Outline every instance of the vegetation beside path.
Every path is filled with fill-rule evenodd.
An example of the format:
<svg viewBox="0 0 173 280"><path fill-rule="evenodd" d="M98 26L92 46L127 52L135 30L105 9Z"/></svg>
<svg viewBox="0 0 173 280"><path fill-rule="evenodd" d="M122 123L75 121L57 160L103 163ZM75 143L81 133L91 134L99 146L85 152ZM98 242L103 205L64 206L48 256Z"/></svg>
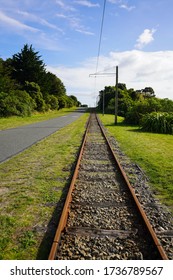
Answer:
<svg viewBox="0 0 173 280"><path fill-rule="evenodd" d="M23 117L19 116L15 116L0 118L0 130L8 129L10 128L14 128L20 126L26 125L38 122L47 120L65 115L66 115L76 110L76 107L71 107L73 108L64 108L59 110L55 110L46 112L36 112L34 113L30 116Z"/></svg>
<svg viewBox="0 0 173 280"><path fill-rule="evenodd" d="M72 168L73 168L85 128L85 124L89 115L86 113L74 122L41 141L14 157L0 165L0 195L1 193L0 204L0 259L5 259L9 260L16 259L47 259L50 250L50 246L55 233L56 226L70 179Z"/></svg>
<svg viewBox="0 0 173 280"><path fill-rule="evenodd" d="M50 249L51 244L67 190L74 165L85 127L88 116L87 112L83 116L71 124L65 127L21 153L0 165L0 192L1 196L0 201L0 259L47 259ZM102 121L108 130L116 139L124 152L145 171L150 180L151 185L162 202L168 205L173 212L173 165L172 158L173 154L172 147L172 135L148 133L140 131L137 126L130 126L122 123L123 118L118 118L118 126L114 125L114 115L99 115ZM53 116L42 114L48 119Z"/></svg>

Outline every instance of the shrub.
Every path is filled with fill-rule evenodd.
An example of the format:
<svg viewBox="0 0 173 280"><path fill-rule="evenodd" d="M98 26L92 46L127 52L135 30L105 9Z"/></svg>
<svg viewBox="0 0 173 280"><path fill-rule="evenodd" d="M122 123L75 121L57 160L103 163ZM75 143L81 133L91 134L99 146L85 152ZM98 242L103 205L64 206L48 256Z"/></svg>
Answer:
<svg viewBox="0 0 173 280"><path fill-rule="evenodd" d="M3 117L7 117L12 115L23 116L30 116L34 108L35 104L33 100L26 91L16 90L15 90L8 93L1 92L0 95L0 116Z"/></svg>
<svg viewBox="0 0 173 280"><path fill-rule="evenodd" d="M56 96L52 95L48 95L46 99L46 104L48 104L50 109L53 110L58 110L59 109L59 105L58 98Z"/></svg>
<svg viewBox="0 0 173 280"><path fill-rule="evenodd" d="M35 110L39 111L40 112L44 112L46 110L46 106L45 101L42 94L40 90L40 86L37 83L31 82L26 81L25 85L25 89L29 94L35 102L36 106L35 105Z"/></svg>
<svg viewBox="0 0 173 280"><path fill-rule="evenodd" d="M141 121L142 130L150 132L162 133L167 134L173 134L173 113L158 112L154 112L144 116Z"/></svg>
<svg viewBox="0 0 173 280"><path fill-rule="evenodd" d="M125 116L125 122L129 124L139 125L144 115L154 112L160 111L161 107L160 103L159 102L156 98L149 98L142 101L143 100L141 100L134 102L134 104L130 106L128 111L127 112Z"/></svg>

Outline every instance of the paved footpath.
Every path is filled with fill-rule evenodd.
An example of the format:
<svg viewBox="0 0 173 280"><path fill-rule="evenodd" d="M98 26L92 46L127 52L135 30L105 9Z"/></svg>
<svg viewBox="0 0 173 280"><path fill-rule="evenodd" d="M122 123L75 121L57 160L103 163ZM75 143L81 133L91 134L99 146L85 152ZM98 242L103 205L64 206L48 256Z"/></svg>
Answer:
<svg viewBox="0 0 173 280"><path fill-rule="evenodd" d="M46 121L44 121L28 125L0 131L0 162L6 161L6 160L15 155L26 149L37 142L55 132L61 128L71 123L81 116L85 111L85 109L78 109L78 110L74 112L67 115L56 118Z"/></svg>

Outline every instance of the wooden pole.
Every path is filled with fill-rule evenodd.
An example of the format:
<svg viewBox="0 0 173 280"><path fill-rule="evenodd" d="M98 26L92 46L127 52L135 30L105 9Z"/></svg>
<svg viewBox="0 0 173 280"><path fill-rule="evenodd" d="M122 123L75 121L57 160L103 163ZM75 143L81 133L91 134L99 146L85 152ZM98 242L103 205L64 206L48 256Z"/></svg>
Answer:
<svg viewBox="0 0 173 280"><path fill-rule="evenodd" d="M116 84L115 99L115 124L117 124L118 110L118 66L116 66Z"/></svg>

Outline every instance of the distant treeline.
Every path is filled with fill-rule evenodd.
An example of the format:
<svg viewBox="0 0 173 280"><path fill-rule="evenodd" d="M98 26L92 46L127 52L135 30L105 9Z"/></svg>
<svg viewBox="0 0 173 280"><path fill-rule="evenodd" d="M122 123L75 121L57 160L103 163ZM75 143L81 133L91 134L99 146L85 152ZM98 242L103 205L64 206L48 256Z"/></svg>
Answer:
<svg viewBox="0 0 173 280"><path fill-rule="evenodd" d="M119 82L118 87L118 115L124 117L124 122L128 124L137 125L141 126L142 130L161 133L166 133L173 134L173 101L167 98L162 99L155 96L154 90L150 87L145 87L144 89L136 90L131 88L127 89L125 84ZM115 114L115 94L116 88L113 86L107 86L102 90L100 91L99 96L98 107L101 112L104 105L104 112Z"/></svg>
<svg viewBox="0 0 173 280"><path fill-rule="evenodd" d="M80 103L74 95L67 96L65 87L61 80L55 75L50 72L46 71L45 65L38 52L35 52L32 46L28 46L27 43L20 52L5 60L0 58L0 117L5 117L13 115L23 116L27 116L31 115L35 111L44 112L50 110L57 110L63 108L76 106L80 106Z"/></svg>

